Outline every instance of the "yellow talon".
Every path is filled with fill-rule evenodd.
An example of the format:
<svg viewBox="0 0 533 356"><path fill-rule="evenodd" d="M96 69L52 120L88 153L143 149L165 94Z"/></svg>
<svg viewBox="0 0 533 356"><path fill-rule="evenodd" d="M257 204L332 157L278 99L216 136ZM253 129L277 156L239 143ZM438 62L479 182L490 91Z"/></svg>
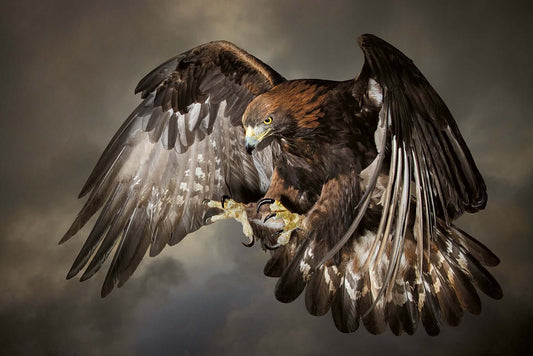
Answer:
<svg viewBox="0 0 533 356"><path fill-rule="evenodd" d="M279 201L275 200L270 206L271 214L265 218L265 221L272 217L281 218L283 221L284 225L283 229L279 233L279 235L277 239L277 243L282 246L287 244L290 240L293 231L300 228L301 217L299 214L293 213L284 206Z"/></svg>
<svg viewBox="0 0 533 356"><path fill-rule="evenodd" d="M244 235L248 238L249 242L247 243L252 243L254 238L253 235L253 230L248 220L246 209L246 205L229 198L223 198L223 202L210 200L206 201L206 205L210 208L217 208L223 211L221 214L215 215L210 218L211 222L233 218L242 224L243 231Z"/></svg>

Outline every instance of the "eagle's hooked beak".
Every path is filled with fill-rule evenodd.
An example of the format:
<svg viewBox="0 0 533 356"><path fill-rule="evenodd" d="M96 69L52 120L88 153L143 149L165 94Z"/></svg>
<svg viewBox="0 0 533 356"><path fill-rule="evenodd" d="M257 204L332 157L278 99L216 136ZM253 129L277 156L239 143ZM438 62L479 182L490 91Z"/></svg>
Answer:
<svg viewBox="0 0 533 356"><path fill-rule="evenodd" d="M266 129L260 126L256 127L247 126L245 136L245 147L248 154L251 154L256 147L259 142L269 133L270 129Z"/></svg>
<svg viewBox="0 0 533 356"><path fill-rule="evenodd" d="M251 154L252 152L255 148L258 142L258 139L254 129L250 126L249 125L246 129L245 140L245 147L248 154Z"/></svg>

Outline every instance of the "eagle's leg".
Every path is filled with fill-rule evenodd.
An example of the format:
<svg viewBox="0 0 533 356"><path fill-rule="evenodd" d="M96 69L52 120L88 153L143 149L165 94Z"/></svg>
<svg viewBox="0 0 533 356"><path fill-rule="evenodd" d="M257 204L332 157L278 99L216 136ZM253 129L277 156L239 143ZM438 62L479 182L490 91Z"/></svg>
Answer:
<svg viewBox="0 0 533 356"><path fill-rule="evenodd" d="M240 203L226 196L224 196L221 201L204 200L204 204L210 208L216 208L222 210L222 213L212 216L208 218L208 222L215 222L221 220L233 218L242 224L243 231L244 235L248 238L248 242L242 244L247 247L251 247L254 243L253 229L249 222L246 210L246 206L244 203Z"/></svg>
<svg viewBox="0 0 533 356"><path fill-rule="evenodd" d="M266 248L271 249L275 249L282 246L286 245L290 240L293 231L297 229L301 229L302 218L299 214L293 213L284 206L279 201L267 198L258 202L257 207L258 212L260 207L265 204L270 204L270 209L271 213L265 217L264 222L266 222L272 218L283 219L284 227L275 234L278 235L276 244L272 246L265 245Z"/></svg>

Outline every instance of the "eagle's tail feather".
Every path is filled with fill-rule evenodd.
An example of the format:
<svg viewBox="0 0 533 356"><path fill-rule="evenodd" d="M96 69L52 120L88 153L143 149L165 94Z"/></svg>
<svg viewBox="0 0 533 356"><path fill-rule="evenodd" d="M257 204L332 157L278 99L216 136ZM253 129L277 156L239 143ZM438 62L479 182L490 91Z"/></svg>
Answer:
<svg viewBox="0 0 533 356"><path fill-rule="evenodd" d="M426 272L432 280L432 285L435 286L434 292L441 311L442 318L451 326L457 326L463 318L463 310L458 300L457 293L458 292L455 288L455 279L451 271L450 264L443 260L442 256L443 255L436 251L431 254L431 262Z"/></svg>
<svg viewBox="0 0 533 356"><path fill-rule="evenodd" d="M465 311L478 315L481 310L481 302L476 287L492 298L501 298L502 292L497 282L482 265L493 265L498 261L493 253L473 238L453 225L438 224L435 240L430 240L430 247L424 251L423 276L417 279L416 252L417 242L412 234L407 234L397 274L386 297L376 301L385 282L392 251L389 247L376 266L370 270L363 268L376 234L368 230L354 238L341 252L342 256L338 264L332 259L317 269L317 263L327 252L325 246L313 237L302 239L298 250L291 246L273 252L273 256L265 268L268 276L281 276L276 287L276 298L283 302L293 302L306 288L305 297L306 306L311 315L322 315L331 310L335 325L342 332L348 333L357 330L361 322L373 334L383 333L388 326L396 336L402 333L413 334L421 322L429 335L438 335L441 320L452 326L459 325Z"/></svg>
<svg viewBox="0 0 533 356"><path fill-rule="evenodd" d="M269 277L281 277L282 273L286 269L293 259L298 247L297 237L293 236L289 243L282 248L275 249L270 251L271 257L267 262L264 268L264 274ZM270 241L263 237L264 240L270 242ZM257 234L254 230L254 234L258 235Z"/></svg>
<svg viewBox="0 0 533 356"><path fill-rule="evenodd" d="M341 281L338 268L334 263L329 265L324 265L311 276L306 288L305 299L306 307L310 314L318 316L326 314L329 310Z"/></svg>
<svg viewBox="0 0 533 356"><path fill-rule="evenodd" d="M378 302L374 304L374 301L378 294L384 278L384 273L377 273L373 275L369 272L365 272L361 281L362 283L361 293L358 299L358 306L362 321L368 331L373 334L382 334L386 329L387 324L386 324L384 299L380 298Z"/></svg>
<svg viewBox="0 0 533 356"><path fill-rule="evenodd" d="M414 288L416 281L416 275L413 268L408 268L403 275L399 275L397 279L394 282L393 290L391 294L392 297L387 300L386 305L386 317L392 332L396 335L401 334L402 330L411 335L416 331L419 321L419 312L416 301L417 296Z"/></svg>
<svg viewBox="0 0 533 356"><path fill-rule="evenodd" d="M420 313L422 323L429 336L437 336L440 332L440 316L441 314L434 287L432 283L432 278L428 275L424 274L422 284L417 286L418 296L418 306Z"/></svg>
<svg viewBox="0 0 533 356"><path fill-rule="evenodd" d="M286 303L294 301L303 291L310 276L318 261L317 261L312 258L314 250L316 246L316 241L307 238L299 247L293 259L281 275L276 285L275 292L276 298L280 301Z"/></svg>
<svg viewBox="0 0 533 356"><path fill-rule="evenodd" d="M356 233L340 252L339 259L329 259L319 267L319 263L328 250L325 244L312 234L304 236L300 233L294 235L292 240L285 247L271 252L272 256L265 267L265 274L274 277L280 277L276 286L276 298L284 303L292 302L305 290L305 302L310 315L324 315L330 310L337 329L344 333L355 332L361 323L373 334L383 333L389 327L394 334L398 335L402 333L413 334L421 323L429 335L438 335L441 321L452 326L459 325L465 311L478 315L481 310L481 303L477 288L494 299L502 298L502 291L497 281L482 265L494 266L498 263L497 257L486 247L472 237L453 225L446 226L443 221L438 221L434 239L424 239L423 260L420 277L417 254L419 245L412 230L408 228L395 277L387 285L387 277L394 249L389 245L373 268L365 268L377 232L368 230ZM389 288L389 293L380 293L383 288Z"/></svg>
<svg viewBox="0 0 533 356"><path fill-rule="evenodd" d="M335 295L331 309L334 322L338 330L345 333L353 332L359 328L359 308L357 304L358 300L357 296L362 288L362 280L359 274L353 269L355 268L353 259L348 261L340 271L340 276L341 278L339 287Z"/></svg>
<svg viewBox="0 0 533 356"><path fill-rule="evenodd" d="M435 248L442 252L442 255L461 272L479 289L493 299L500 299L503 295L501 287L496 280L482 265L482 262L490 266L495 264L494 258L497 259L491 252L472 237L462 232L457 228L452 225L448 230L454 233L448 233L441 225L437 231L437 238L435 244Z"/></svg>
<svg viewBox="0 0 533 356"><path fill-rule="evenodd" d="M435 241L430 241L429 256L425 250L423 269L422 284L418 284L415 267L416 255L416 242L411 234L407 235L397 275L385 300L378 300L374 306L375 299L381 289L388 286L383 285L392 249L389 248L377 266L361 275L372 239L372 234L367 233L352 239L351 254L340 273L342 279L332 310L333 319L339 330L345 332L354 331L359 323L355 320L359 316L370 332L379 333L384 331L384 325L388 324L394 334L406 333L413 334L421 320L428 334L435 335L440 332L439 323L441 319L451 326L459 325L465 311L478 315L481 310L481 302L475 287L494 299L502 298L501 288L493 276L480 263L494 264L497 260L493 253L474 239L454 226L445 226L439 223ZM350 299L356 299L355 308ZM352 313L347 316L341 313Z"/></svg>

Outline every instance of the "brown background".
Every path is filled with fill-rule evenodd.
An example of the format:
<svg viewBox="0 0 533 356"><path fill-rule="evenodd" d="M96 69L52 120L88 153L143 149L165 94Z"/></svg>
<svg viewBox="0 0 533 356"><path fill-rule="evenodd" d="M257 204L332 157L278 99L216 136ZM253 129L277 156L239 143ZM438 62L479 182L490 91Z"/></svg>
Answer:
<svg viewBox="0 0 533 356"><path fill-rule="evenodd" d="M3 1L0 7L2 44L0 121L1 125L0 226L0 354L157 354L238 354L246 351L255 354L420 354L453 355L518 353L530 347L533 325L532 246L533 152L532 137L533 54L531 8L518 2L448 1L377 2L373 1L186 1ZM493 272L503 286L505 297L500 302L482 298L484 308L481 317L467 315L459 328L444 327L440 337L430 338L421 329L412 337L395 337L389 332L376 338L364 330L348 335L337 333L330 316L319 318L308 315L301 299L287 306L276 301L273 294L275 281L261 275L266 257L259 248L245 249L240 244L239 225L221 222L216 229L206 228L154 259L147 258L127 285L103 300L98 297L103 273L82 284L64 278L88 230L62 247L56 244L83 203L74 199L108 140L139 100L132 93L137 81L160 62L198 44L217 39L229 39L265 61L287 78L309 77L339 79L351 78L361 69L362 57L354 39L366 31L381 36L404 51L417 64L450 107L488 185L489 203L486 211L461 218L460 225L489 245L503 261Z"/></svg>

